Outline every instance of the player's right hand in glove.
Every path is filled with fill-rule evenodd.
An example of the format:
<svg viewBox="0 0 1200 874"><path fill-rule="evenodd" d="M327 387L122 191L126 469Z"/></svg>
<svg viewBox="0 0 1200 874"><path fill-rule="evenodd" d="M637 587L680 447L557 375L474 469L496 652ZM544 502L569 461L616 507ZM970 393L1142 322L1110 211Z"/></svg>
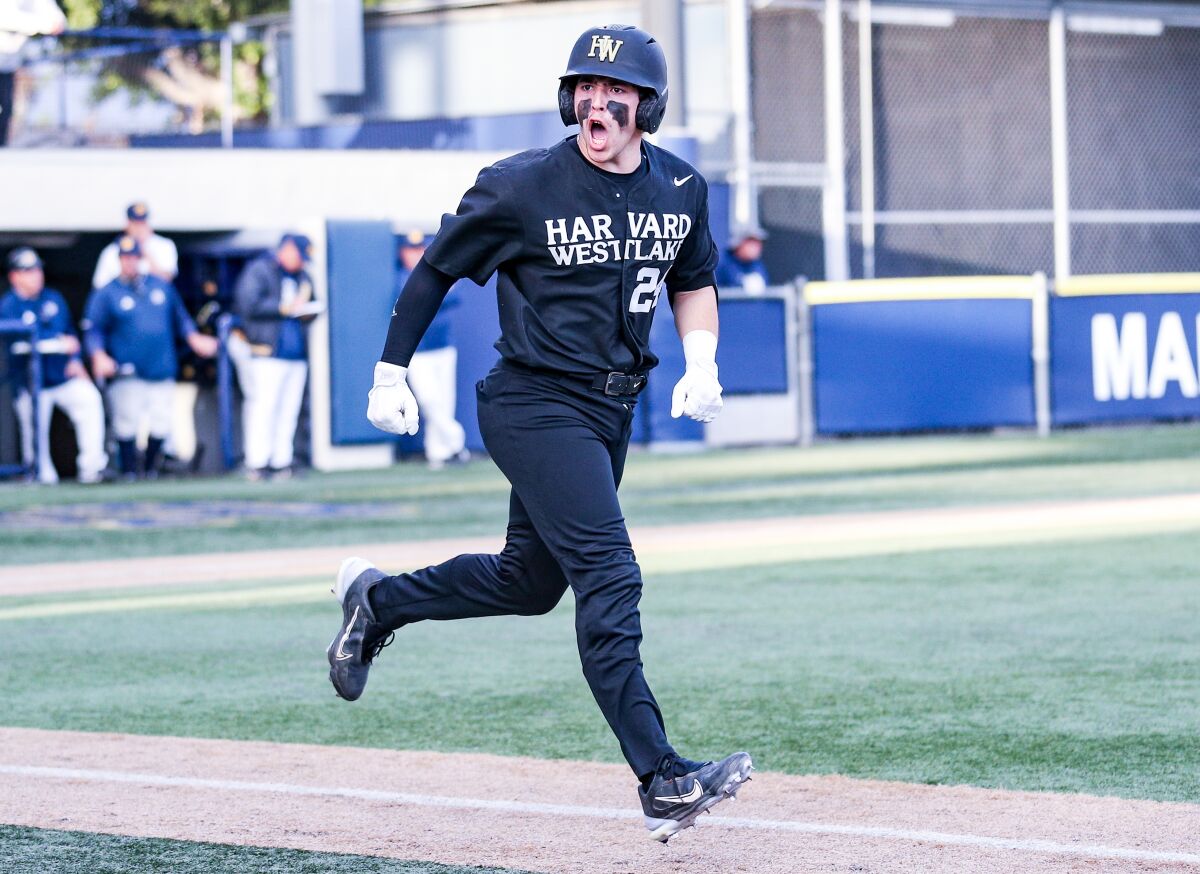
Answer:
<svg viewBox="0 0 1200 874"><path fill-rule="evenodd" d="M717 378L717 366L715 360L717 337L712 332L704 330L694 330L687 333L683 338L686 367L684 374L673 390L671 416L678 419L682 414L702 423L711 422L722 409L723 403L721 396L722 388Z"/></svg>
<svg viewBox="0 0 1200 874"><path fill-rule="evenodd" d="M406 383L407 368L380 361L375 365L373 386L369 393L367 417L376 428L394 434L416 434L419 426L418 409L416 399Z"/></svg>

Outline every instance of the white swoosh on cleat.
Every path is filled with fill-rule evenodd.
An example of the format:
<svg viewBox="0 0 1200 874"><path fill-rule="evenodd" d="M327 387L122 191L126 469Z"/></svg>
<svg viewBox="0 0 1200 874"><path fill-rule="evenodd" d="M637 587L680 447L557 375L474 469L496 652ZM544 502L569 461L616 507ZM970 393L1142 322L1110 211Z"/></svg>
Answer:
<svg viewBox="0 0 1200 874"><path fill-rule="evenodd" d="M686 795L672 796L656 796L654 801L665 803L689 803L698 800L703 794L703 788L698 780L695 781L691 790Z"/></svg>
<svg viewBox="0 0 1200 874"><path fill-rule="evenodd" d="M356 606L354 613L350 621L347 625L346 630L339 641L335 658L340 661L352 658L352 653L345 652L343 648L346 641L358 617L360 606Z"/></svg>

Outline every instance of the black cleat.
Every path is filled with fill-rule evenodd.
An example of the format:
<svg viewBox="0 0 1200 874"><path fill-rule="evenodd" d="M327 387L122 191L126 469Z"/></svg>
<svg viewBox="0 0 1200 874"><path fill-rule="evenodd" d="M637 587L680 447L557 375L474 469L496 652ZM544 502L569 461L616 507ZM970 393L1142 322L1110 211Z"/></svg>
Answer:
<svg viewBox="0 0 1200 874"><path fill-rule="evenodd" d="M735 797L742 784L749 780L753 769L750 755L745 752L738 752L716 763L710 762L680 776L676 776L673 766L655 775L648 787L638 788L646 825L654 839L664 843L679 831L693 826L697 817L725 799Z"/></svg>
<svg viewBox="0 0 1200 874"><path fill-rule="evenodd" d="M368 598L368 590L386 575L363 558L348 558L341 565L333 591L343 606L343 624L326 651L330 665L330 679L338 696L351 702L360 697L365 687L370 666L381 650L392 642L395 634L377 623Z"/></svg>

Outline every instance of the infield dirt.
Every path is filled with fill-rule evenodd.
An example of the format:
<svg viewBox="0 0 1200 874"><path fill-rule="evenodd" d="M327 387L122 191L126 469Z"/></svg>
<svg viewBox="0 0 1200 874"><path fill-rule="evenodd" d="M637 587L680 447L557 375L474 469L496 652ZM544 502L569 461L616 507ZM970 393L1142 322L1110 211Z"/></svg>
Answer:
<svg viewBox="0 0 1200 874"><path fill-rule="evenodd" d="M368 855L569 874L605 872L754 872L760 874L818 871L897 872L1200 871L1195 842L1200 806L1073 795L1057 795L760 773L743 791L739 803L725 802L712 817L663 846L650 840L639 819L633 778L624 766L489 756L0 728L0 820L14 825Z"/></svg>

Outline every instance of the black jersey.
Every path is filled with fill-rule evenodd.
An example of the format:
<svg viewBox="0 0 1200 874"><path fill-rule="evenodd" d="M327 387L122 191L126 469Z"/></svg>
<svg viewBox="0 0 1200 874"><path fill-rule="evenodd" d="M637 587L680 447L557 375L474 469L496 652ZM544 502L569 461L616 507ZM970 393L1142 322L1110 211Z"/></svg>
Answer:
<svg viewBox="0 0 1200 874"><path fill-rule="evenodd" d="M667 151L642 142L642 167L628 175L608 173L587 162L572 135L550 148L527 151L483 169L454 214L444 216L439 234L423 255L436 270L483 284L496 270L501 336L495 346L504 358L532 368L571 373L615 371L643 373L658 363L648 347L651 323L663 287L670 294L713 286L718 254L708 227L708 185L692 166Z"/></svg>

